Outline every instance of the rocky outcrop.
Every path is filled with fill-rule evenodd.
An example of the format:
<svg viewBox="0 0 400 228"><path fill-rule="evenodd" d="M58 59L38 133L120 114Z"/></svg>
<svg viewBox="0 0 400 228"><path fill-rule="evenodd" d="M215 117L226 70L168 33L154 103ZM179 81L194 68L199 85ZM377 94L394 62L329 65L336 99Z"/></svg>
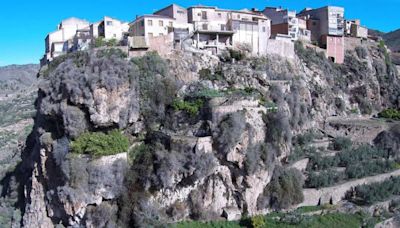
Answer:
<svg viewBox="0 0 400 228"><path fill-rule="evenodd" d="M63 62L41 73L42 82L39 88L39 96L36 103L38 111L29 147L24 153L21 168L27 175L21 179L25 194L22 200L25 207L23 218L24 225L48 227L61 223L66 226L143 226L151 221L166 223L189 219L211 219L224 217L230 220L238 218L242 215L253 215L266 212L274 205L275 209L283 209L291 206L292 201L297 203L302 191L291 193L292 198L280 204L277 196L285 197L285 189L279 186L287 183L278 174L294 178L300 177L294 169L286 173L279 168L292 151L292 135L314 127L328 131L336 126L326 124L325 119L329 116L338 115L342 118L349 116L354 108L358 108L362 114L370 114L383 107L397 104L389 95L397 85L396 73L388 66L382 64L382 54L374 47L365 58L354 52L347 55L352 61L347 60L343 66L334 65L312 51L305 56L289 60L274 56L246 59L236 62L225 62L216 57L197 53L174 53L165 61L153 53L129 61L115 51L107 50L83 52L67 56ZM129 152L102 158L72 154L69 147L70 143L84 132L104 132L117 128L126 134L134 145ZM302 206L328 202L338 203L350 187L400 174L396 172L368 178L325 189L305 189ZM395 79L389 91L385 90L389 81L378 78L384 74ZM292 167L305 171L308 160L303 160ZM301 181L295 181L301 190Z"/></svg>

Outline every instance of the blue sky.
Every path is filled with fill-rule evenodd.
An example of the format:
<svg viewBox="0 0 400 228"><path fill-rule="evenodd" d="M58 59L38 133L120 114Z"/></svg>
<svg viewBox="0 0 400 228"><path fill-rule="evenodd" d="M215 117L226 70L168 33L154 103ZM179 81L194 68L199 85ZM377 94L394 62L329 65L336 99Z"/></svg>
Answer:
<svg viewBox="0 0 400 228"><path fill-rule="evenodd" d="M44 39L47 33L53 31L61 20L71 16L80 17L88 20L92 22L99 20L104 15L115 17L122 20L131 21L138 15L149 13L172 3L175 3L186 7L199 4L217 6L221 8L230 8L234 9L251 8L257 8L262 9L266 6L280 6L294 10L300 11L303 7L319 7L327 5L333 5L344 6L346 9L345 16L348 18L360 18L362 23L370 28L378 29L387 32L400 28L400 13L398 13L400 5L400 0L287 0L232 0L226 1L218 0L150 0L144 1L130 0L70 0L66 1L42 0L3 0L0 9L0 66L14 64L38 63L44 51Z"/></svg>

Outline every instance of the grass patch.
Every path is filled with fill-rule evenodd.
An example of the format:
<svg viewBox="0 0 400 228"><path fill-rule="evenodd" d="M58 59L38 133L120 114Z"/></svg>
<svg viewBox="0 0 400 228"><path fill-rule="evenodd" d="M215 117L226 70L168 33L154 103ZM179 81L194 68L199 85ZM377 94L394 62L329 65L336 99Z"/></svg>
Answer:
<svg viewBox="0 0 400 228"><path fill-rule="evenodd" d="M383 111L378 114L378 117L381 118L391 119L396 120L400 120L400 111L395 109L387 109Z"/></svg>
<svg viewBox="0 0 400 228"><path fill-rule="evenodd" d="M95 156L103 156L112 155L128 151L129 145L129 141L127 137L123 135L120 131L116 130L112 130L106 134L102 132L90 132L84 133L71 143L71 149L73 153L80 154L87 154Z"/></svg>
<svg viewBox="0 0 400 228"><path fill-rule="evenodd" d="M172 105L176 112L177 111L184 111L188 113L192 116L196 116L204 105L204 101L200 99L195 100L197 101L191 102L180 100L175 100Z"/></svg>
<svg viewBox="0 0 400 228"><path fill-rule="evenodd" d="M357 228L362 227L367 218L367 216L360 213L353 214L333 213L322 215L305 216L297 213L291 214L278 214L272 213L266 216L258 216L251 218L247 218L240 221L225 221L205 222L191 221L183 222L169 226L169 227L180 228L235 228L244 227L251 228L255 227L272 228L321 228L330 227L353 228Z"/></svg>

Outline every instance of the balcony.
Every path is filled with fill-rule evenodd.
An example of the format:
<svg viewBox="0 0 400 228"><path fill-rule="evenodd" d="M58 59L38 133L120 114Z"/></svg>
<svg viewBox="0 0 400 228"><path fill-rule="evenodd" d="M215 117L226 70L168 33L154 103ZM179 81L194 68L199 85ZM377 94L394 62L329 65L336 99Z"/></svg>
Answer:
<svg viewBox="0 0 400 228"><path fill-rule="evenodd" d="M231 26L227 24L220 25L204 24L206 23L200 24L196 23L194 26L194 30L200 33L216 33L227 34L231 34L235 32L232 30L232 26Z"/></svg>

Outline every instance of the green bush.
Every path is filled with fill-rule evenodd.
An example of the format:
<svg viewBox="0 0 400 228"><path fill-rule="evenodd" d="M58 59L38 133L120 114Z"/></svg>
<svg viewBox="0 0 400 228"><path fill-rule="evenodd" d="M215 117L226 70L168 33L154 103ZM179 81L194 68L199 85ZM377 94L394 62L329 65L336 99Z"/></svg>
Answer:
<svg viewBox="0 0 400 228"><path fill-rule="evenodd" d="M127 53L123 52L121 49L115 48L106 48L108 49L103 49L98 51L97 53L97 57L100 58L105 57L110 58L111 56L115 56L121 58L127 58Z"/></svg>
<svg viewBox="0 0 400 228"><path fill-rule="evenodd" d="M389 172L396 169L397 167L397 163L393 161L385 160L370 160L372 161L359 162L361 163L351 165L347 167L345 172L347 176L348 179L356 178L360 178L368 176L376 175L377 174Z"/></svg>
<svg viewBox="0 0 400 228"><path fill-rule="evenodd" d="M261 228L265 226L265 219L263 215L258 215L251 218L251 224L253 228Z"/></svg>
<svg viewBox="0 0 400 228"><path fill-rule="evenodd" d="M391 119L396 120L400 120L400 111L395 109L387 109L383 111L378 114L378 117L383 118Z"/></svg>
<svg viewBox="0 0 400 228"><path fill-rule="evenodd" d="M175 110L178 111L183 111L187 112L192 116L194 116L198 114L200 110L204 105L204 101L200 99L195 100L197 101L191 102L179 100L175 100L172 105Z"/></svg>
<svg viewBox="0 0 400 228"><path fill-rule="evenodd" d="M306 182L306 186L309 188L318 188L330 186L344 179L344 178L343 174L338 172L334 170L325 170L318 173L314 172L311 172Z"/></svg>
<svg viewBox="0 0 400 228"><path fill-rule="evenodd" d="M359 204L366 204L368 205L386 200L392 197L392 196L396 196L400 195L400 177L391 177L390 179L380 182L364 185L357 186L354 190L354 192L349 192L346 197L347 199Z"/></svg>
<svg viewBox="0 0 400 228"><path fill-rule="evenodd" d="M128 151L129 145L129 141L127 137L123 135L120 131L116 130L112 130L106 134L102 132L87 132L82 134L75 140L71 144L71 149L73 153L82 154L87 154L95 156L103 156L112 155Z"/></svg>
<svg viewBox="0 0 400 228"><path fill-rule="evenodd" d="M229 49L230 56L231 58L236 60L238 61L243 60L246 56L246 54L242 51L233 49Z"/></svg>
<svg viewBox="0 0 400 228"><path fill-rule="evenodd" d="M118 40L117 40L113 38L114 39L107 40L105 43L105 45L109 47L113 47L118 45Z"/></svg>
<svg viewBox="0 0 400 228"><path fill-rule="evenodd" d="M350 139L345 137L336 137L329 146L329 150L330 149L334 150L339 151L343 150L348 149L352 146L352 143Z"/></svg>
<svg viewBox="0 0 400 228"><path fill-rule="evenodd" d="M105 46L105 41L103 37L99 37L94 40L94 44L93 44L95 48L101 47Z"/></svg>
<svg viewBox="0 0 400 228"><path fill-rule="evenodd" d="M140 145L135 146L130 149L129 149L128 153L128 157L129 159L132 163L135 162L136 158L137 158L142 155L142 154L147 152L151 150L148 145L144 144L140 144Z"/></svg>

